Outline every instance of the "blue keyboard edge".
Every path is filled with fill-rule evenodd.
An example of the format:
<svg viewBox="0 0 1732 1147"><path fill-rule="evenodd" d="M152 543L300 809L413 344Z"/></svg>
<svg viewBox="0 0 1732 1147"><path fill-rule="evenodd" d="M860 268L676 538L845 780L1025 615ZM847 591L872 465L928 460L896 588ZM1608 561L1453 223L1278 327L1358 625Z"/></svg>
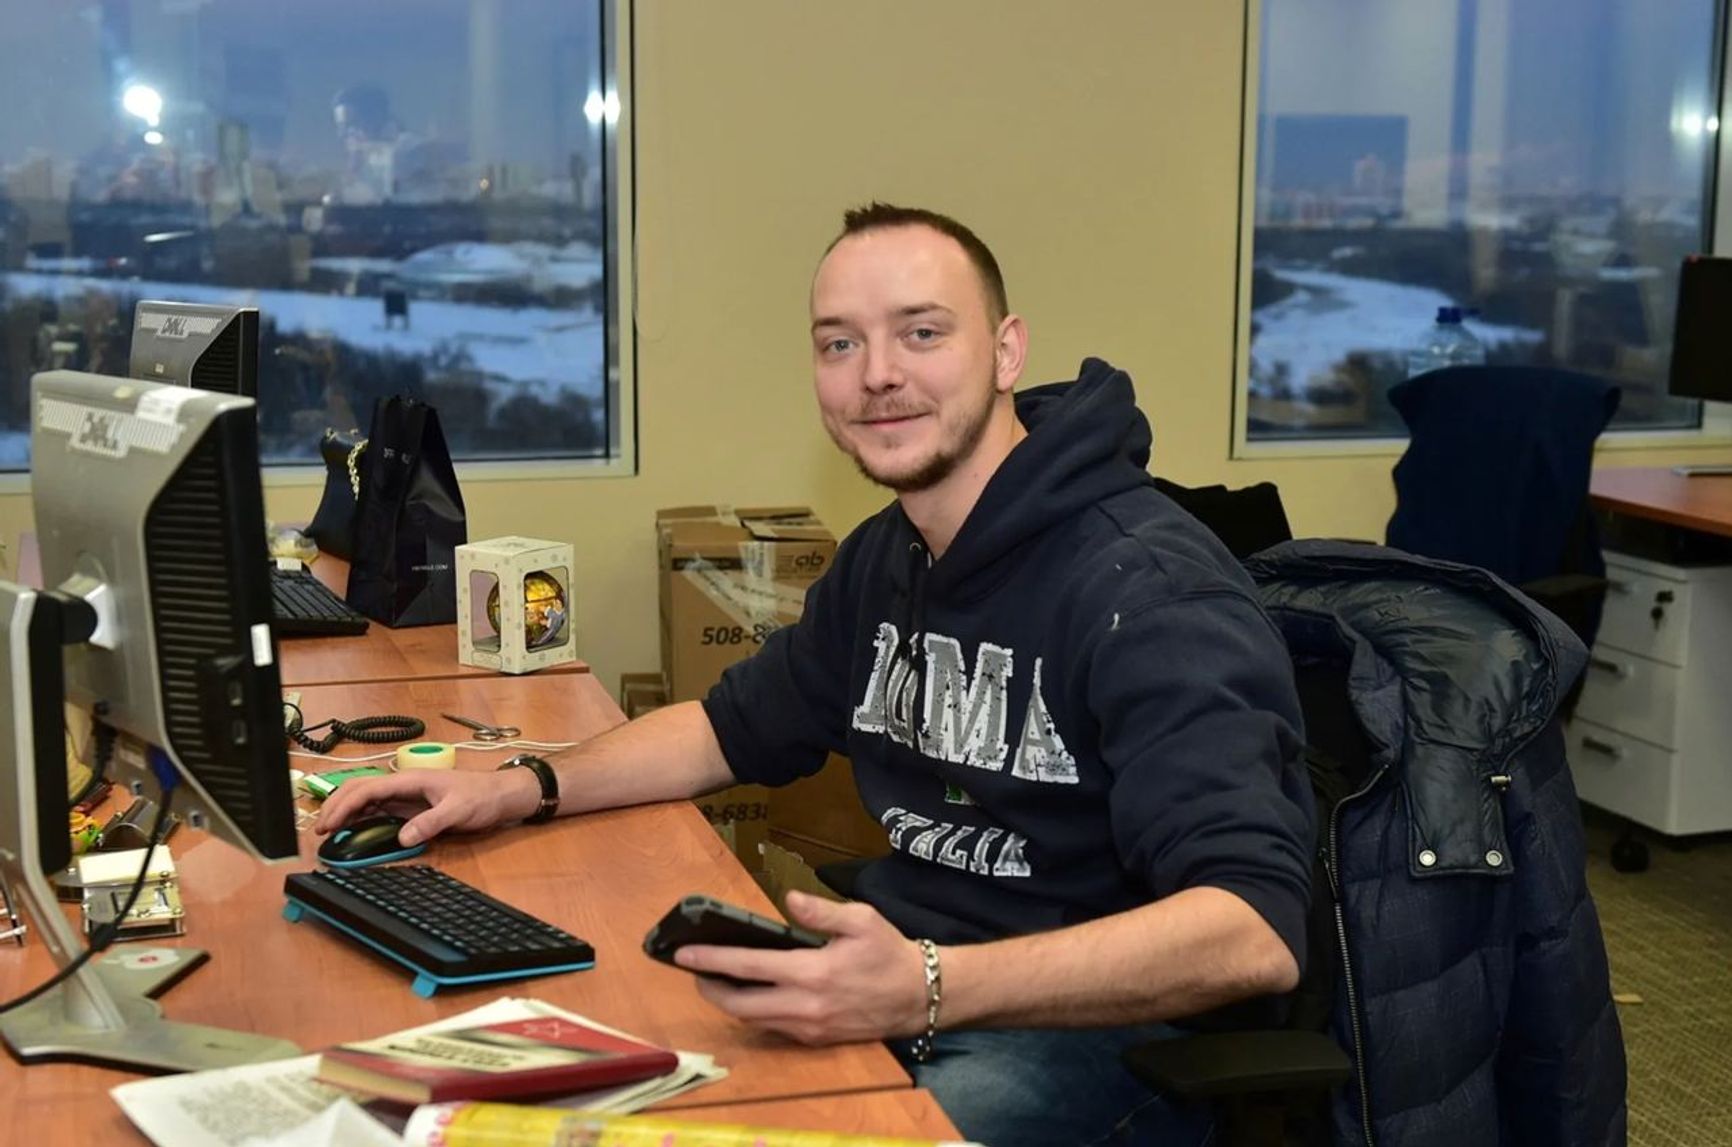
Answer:
<svg viewBox="0 0 1732 1147"><path fill-rule="evenodd" d="M440 976L385 948L313 906L289 895L283 911L284 918L295 924L309 915L334 928L346 936L414 973L417 979L410 986L416 994L428 999L438 988L535 977L594 969L595 961L563 965L551 965L526 969L454 977ZM430 986L422 990L424 984Z"/></svg>

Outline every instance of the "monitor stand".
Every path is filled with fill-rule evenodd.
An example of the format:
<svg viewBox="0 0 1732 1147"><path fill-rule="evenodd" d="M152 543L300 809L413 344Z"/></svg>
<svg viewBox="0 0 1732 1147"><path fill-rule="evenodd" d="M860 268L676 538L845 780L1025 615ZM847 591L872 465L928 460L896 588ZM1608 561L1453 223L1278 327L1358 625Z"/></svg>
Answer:
<svg viewBox="0 0 1732 1147"><path fill-rule="evenodd" d="M43 858L66 855L51 834L68 832L65 810L66 765L64 760L62 649L67 640L55 599L0 580L0 877L25 906L33 927L51 953L54 972L69 966L84 948L44 873ZM195 1070L287 1058L301 1053L293 1043L246 1033L164 1020L153 998L208 958L198 949L118 945L97 956L61 984L35 1000L0 1014L0 1037L21 1062L68 1059L154 1072ZM39 960L37 983L53 973ZM17 984L19 994L33 985Z"/></svg>
<svg viewBox="0 0 1732 1147"><path fill-rule="evenodd" d="M1732 476L1732 465L1726 464L1706 464L1704 465L1680 465L1672 468L1672 473L1685 477L1725 476Z"/></svg>

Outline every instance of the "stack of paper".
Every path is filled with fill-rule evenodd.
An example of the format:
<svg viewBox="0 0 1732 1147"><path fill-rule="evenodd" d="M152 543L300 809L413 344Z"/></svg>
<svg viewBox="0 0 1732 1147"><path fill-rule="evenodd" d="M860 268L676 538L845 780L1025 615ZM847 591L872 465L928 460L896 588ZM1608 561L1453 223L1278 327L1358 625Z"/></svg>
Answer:
<svg viewBox="0 0 1732 1147"><path fill-rule="evenodd" d="M161 1147L311 1147L328 1144L338 1147L399 1147L403 1115L362 1109L351 1095L316 1080L317 1054L267 1063L138 1080L111 1088L111 1095L140 1131ZM630 1113L726 1076L710 1055L678 1050L679 1067L670 1074L622 1086L561 1097L547 1105L617 1113ZM544 1016L556 1016L599 1027L604 1025L539 1000L508 997L412 1030L435 1031Z"/></svg>

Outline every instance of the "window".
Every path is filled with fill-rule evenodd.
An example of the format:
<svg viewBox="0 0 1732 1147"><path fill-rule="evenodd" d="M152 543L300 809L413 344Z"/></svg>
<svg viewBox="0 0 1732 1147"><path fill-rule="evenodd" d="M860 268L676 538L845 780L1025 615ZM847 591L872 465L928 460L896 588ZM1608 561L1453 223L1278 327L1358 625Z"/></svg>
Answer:
<svg viewBox="0 0 1732 1147"><path fill-rule="evenodd" d="M1718 129L1717 0L1263 0L1254 5L1254 137L1247 192L1254 202L1241 414L1246 441L1400 436L1406 431L1385 393L1407 373L1406 355L1445 305L1472 309L1467 325L1492 362L1560 366L1610 378L1624 388L1618 428L1686 428L1700 425L1700 404L1666 397L1666 384L1678 267L1684 255L1710 249L1710 177Z"/></svg>
<svg viewBox="0 0 1732 1147"><path fill-rule="evenodd" d="M116 0L76 4L0 0L0 304L0 469L27 467L30 375L60 367L125 376L134 303L142 299L251 304L261 309L260 427L268 462L313 462L325 427L366 429L377 397L406 392L434 404L459 459L629 458L630 408L617 359L617 173L612 146L620 109L611 71L612 0Z"/></svg>

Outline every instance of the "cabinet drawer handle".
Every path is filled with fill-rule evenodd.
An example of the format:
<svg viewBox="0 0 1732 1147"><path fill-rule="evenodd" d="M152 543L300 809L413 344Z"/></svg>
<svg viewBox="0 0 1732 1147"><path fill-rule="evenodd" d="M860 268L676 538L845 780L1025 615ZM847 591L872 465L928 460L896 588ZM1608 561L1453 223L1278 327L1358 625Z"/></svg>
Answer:
<svg viewBox="0 0 1732 1147"><path fill-rule="evenodd" d="M1606 755L1615 760L1621 760L1625 755L1622 747L1598 739L1591 736L1584 735L1581 739L1581 745L1585 749Z"/></svg>
<svg viewBox="0 0 1732 1147"><path fill-rule="evenodd" d="M1627 679L1631 674L1630 666L1602 657L1591 655L1588 659L1589 667L1611 674L1619 679Z"/></svg>

